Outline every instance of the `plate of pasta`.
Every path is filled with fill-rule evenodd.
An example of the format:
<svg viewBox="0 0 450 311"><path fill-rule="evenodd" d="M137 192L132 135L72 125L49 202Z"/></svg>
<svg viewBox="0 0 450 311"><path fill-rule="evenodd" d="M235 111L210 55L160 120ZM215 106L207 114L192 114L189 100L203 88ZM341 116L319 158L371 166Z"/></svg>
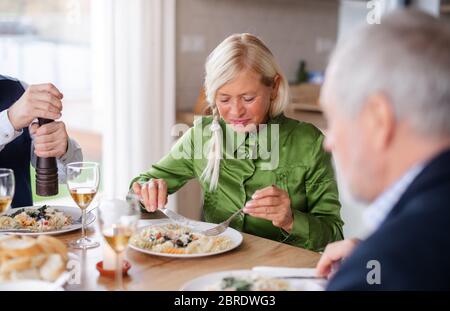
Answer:
<svg viewBox="0 0 450 311"><path fill-rule="evenodd" d="M275 277L269 274L258 272L251 270L228 270L226 271L215 272L200 276L185 283L180 289L182 291L323 291L325 286L322 280L308 279L295 279Z"/></svg>
<svg viewBox="0 0 450 311"><path fill-rule="evenodd" d="M138 229L136 233L130 238L130 248L137 251L153 255L166 257L185 258L201 257L215 255L230 251L240 245L243 239L242 234L235 229L229 228L224 232L217 236L206 236L200 233L200 231L210 228L216 224L201 222L192 222L193 227L190 227L174 223L170 221L156 221L152 224Z"/></svg>
<svg viewBox="0 0 450 311"><path fill-rule="evenodd" d="M6 214L0 216L0 233L23 235L44 235L59 234L80 229L82 224L80 219L81 211L78 207L62 206L54 206L44 205L42 206L35 206L23 207L9 210ZM86 225L92 223L95 219L94 213L88 211L86 218Z"/></svg>

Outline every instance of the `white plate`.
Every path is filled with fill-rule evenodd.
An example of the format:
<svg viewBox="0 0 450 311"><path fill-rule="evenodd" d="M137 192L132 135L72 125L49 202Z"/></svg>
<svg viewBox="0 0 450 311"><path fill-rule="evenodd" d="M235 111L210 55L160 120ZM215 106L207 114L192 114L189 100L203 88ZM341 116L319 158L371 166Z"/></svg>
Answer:
<svg viewBox="0 0 450 311"><path fill-rule="evenodd" d="M26 235L30 236L47 235L53 235L60 234L81 229L82 223L72 224L73 225L65 226L59 230L55 230L40 232L12 232L4 231L0 232L3 233L13 235ZM77 207L66 206L52 205L47 205L50 207L58 210L62 212L67 215L71 216L73 221L78 220L81 215L81 210ZM94 222L96 218L95 214L90 210L86 215L86 226ZM6 216L10 215L14 213L19 209L37 209L43 206L29 206L25 207L22 207L9 210L5 215Z"/></svg>
<svg viewBox="0 0 450 311"><path fill-rule="evenodd" d="M53 283L44 281L36 280L19 280L21 281L5 282L0 283L0 291L65 291L61 286L55 286Z"/></svg>
<svg viewBox="0 0 450 311"><path fill-rule="evenodd" d="M231 247L227 249L215 252L208 253L190 254L174 254L162 253L153 251L146 249L140 248L129 243L130 248L140 252L157 256L167 257L182 258L192 258L210 256L219 254L233 250L241 244L243 239L242 234L238 231L232 228L227 228L227 230L218 236L224 236L229 238L232 242ZM217 224L208 223L204 222L193 221L189 222L193 225L193 229L201 231L207 229L211 228L217 225ZM151 226L173 223L172 221L168 220L149 220L150 225L145 226L138 229L138 232L147 228Z"/></svg>
<svg viewBox="0 0 450 311"><path fill-rule="evenodd" d="M207 274L194 279L184 284L180 289L182 291L206 291L209 287L214 285L221 281L224 277L228 277L232 276L237 277L248 277L252 275L258 275L262 276L271 277L268 275L250 270L227 270L229 271L224 271ZM291 290L298 291L323 291L325 286L325 282L321 280L301 279L282 279L289 284Z"/></svg>
<svg viewBox="0 0 450 311"><path fill-rule="evenodd" d="M28 279L21 280L2 282L0 282L0 291L64 291L63 285L67 282L70 276L69 272L65 272L54 282L49 282L41 280L26 280Z"/></svg>

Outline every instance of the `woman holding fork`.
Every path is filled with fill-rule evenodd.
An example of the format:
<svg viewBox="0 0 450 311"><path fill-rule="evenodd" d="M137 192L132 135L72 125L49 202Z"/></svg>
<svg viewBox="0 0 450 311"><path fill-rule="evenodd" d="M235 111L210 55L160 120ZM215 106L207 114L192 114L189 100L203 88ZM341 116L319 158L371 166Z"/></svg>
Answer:
<svg viewBox="0 0 450 311"><path fill-rule="evenodd" d="M205 89L206 97L212 115L197 119L194 124L177 142L168 154L146 172L133 179L131 186L134 192L140 196L147 211L152 212L165 206L168 194L176 193L189 179L197 178L202 186L204 197L204 217L207 222L220 223L244 206L244 214L234 218L230 226L244 232L320 252L329 243L343 238L337 187L332 167L330 155L321 148L325 136L313 125L284 117L283 110L289 102L289 86L271 52L260 39L253 35L244 33L230 36L215 48L209 56L206 63Z"/></svg>

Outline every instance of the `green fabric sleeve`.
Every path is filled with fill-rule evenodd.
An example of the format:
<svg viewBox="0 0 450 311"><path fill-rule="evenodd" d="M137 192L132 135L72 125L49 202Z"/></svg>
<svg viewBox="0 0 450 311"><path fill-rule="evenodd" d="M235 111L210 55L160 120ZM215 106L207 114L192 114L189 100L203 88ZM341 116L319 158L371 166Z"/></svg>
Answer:
<svg viewBox="0 0 450 311"><path fill-rule="evenodd" d="M306 195L308 207L308 214L297 210L293 210L293 226L290 234L282 230L284 242L293 245L298 246L317 251L322 251L328 243L343 239L343 222L340 216L340 205L337 185L331 161L331 155L322 149L324 137L321 134L312 150L311 163L306 179Z"/></svg>
<svg viewBox="0 0 450 311"><path fill-rule="evenodd" d="M162 158L159 162L151 166L151 168L146 172L142 173L134 178L133 179L130 184L130 188L135 181L144 182L152 178L157 179L163 179L166 181L168 188L168 193L171 194L175 192L183 186L189 180L195 177L193 166L193 145L192 138L193 128L190 128L175 144L171 149L169 153Z"/></svg>

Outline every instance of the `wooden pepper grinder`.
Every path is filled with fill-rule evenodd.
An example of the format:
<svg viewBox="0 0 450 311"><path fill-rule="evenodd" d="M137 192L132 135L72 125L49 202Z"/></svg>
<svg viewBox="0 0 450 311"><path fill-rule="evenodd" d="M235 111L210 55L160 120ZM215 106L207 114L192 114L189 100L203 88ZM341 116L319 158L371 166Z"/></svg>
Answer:
<svg viewBox="0 0 450 311"><path fill-rule="evenodd" d="M55 157L43 158L45 157L37 157L36 172L36 191L37 195L42 196L53 196L58 194L58 177L57 166ZM53 122L53 120L41 118L38 118L38 122L39 126L49 123Z"/></svg>

